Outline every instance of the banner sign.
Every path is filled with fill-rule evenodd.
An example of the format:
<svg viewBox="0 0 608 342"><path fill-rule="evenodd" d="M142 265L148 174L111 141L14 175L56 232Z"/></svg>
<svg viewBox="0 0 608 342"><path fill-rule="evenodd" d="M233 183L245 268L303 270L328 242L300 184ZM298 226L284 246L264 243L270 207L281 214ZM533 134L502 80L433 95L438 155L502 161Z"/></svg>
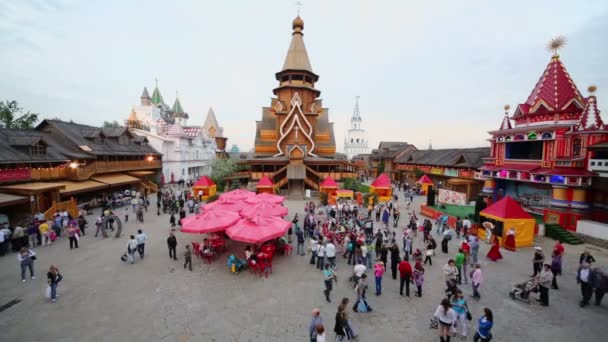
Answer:
<svg viewBox="0 0 608 342"><path fill-rule="evenodd" d="M439 175L443 175L444 173L442 168L432 168L431 170L431 174Z"/></svg>
<svg viewBox="0 0 608 342"><path fill-rule="evenodd" d="M2 182L6 182L22 180L28 180L31 178L31 174L29 169L12 169L8 170L0 170L0 183Z"/></svg>
<svg viewBox="0 0 608 342"><path fill-rule="evenodd" d="M458 192L448 190L444 189L439 189L438 203L443 204L462 205L466 205L466 194Z"/></svg>
<svg viewBox="0 0 608 342"><path fill-rule="evenodd" d="M447 176L454 177L458 177L459 175L458 170L454 169L445 169L444 171L444 175Z"/></svg>

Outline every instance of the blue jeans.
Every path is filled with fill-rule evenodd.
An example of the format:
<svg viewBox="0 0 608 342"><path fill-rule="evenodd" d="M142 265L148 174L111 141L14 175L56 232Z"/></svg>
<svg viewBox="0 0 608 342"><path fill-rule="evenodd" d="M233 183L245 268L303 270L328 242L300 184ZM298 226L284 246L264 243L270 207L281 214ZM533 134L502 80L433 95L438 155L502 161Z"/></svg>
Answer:
<svg viewBox="0 0 608 342"><path fill-rule="evenodd" d="M376 292L376 296L377 295L381 294L382 290L382 277L375 277Z"/></svg>
<svg viewBox="0 0 608 342"><path fill-rule="evenodd" d="M59 283L62 279L62 276L58 274L56 282L50 284L51 290L51 299L56 299L56 290Z"/></svg>

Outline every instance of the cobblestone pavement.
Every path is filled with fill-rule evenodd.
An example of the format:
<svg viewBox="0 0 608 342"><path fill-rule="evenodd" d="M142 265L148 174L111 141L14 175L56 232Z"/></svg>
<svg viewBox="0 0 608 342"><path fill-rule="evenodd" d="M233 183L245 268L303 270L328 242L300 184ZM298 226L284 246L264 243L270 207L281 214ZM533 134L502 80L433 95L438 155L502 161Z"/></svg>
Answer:
<svg viewBox="0 0 608 342"><path fill-rule="evenodd" d="M249 273L231 274L227 268L224 254L210 265L195 259L193 272L185 271L180 261L169 260L165 241L169 230L169 216L148 212L143 225L131 222L125 225L125 233L120 240L93 238L93 227L81 240L79 249L69 250L67 239L61 239L52 246L35 248L39 258L36 262L37 279L20 283L18 262L13 254L0 258L0 306L16 298L22 301L0 313L0 341L300 341L306 341L311 308L319 307L332 340L336 303L343 297L354 299L355 295L347 279L352 271L343 258L338 258L338 282L332 294L333 304L326 303L323 297L322 274L308 264L308 256L276 256L273 266L273 273L267 280ZM579 308L580 291L574 280L578 257L584 246L566 246L564 275L559 278L560 291L550 291L550 308L511 300L508 293L513 284L527 280L531 270L531 248L521 249L514 253L502 250L505 259L497 263L482 262L485 280L481 290L482 300L468 302L475 322L484 306L490 307L495 313L494 341L603 341L607 332L608 302L599 307ZM369 302L375 308L371 314L349 313L360 336L358 341L436 341L437 332L428 328L429 319L442 298L444 284L441 268L449 257L439 252L426 272L422 298L398 296L398 280L391 279L389 270L383 281L384 292L379 298L370 293ZM132 265L123 263L118 259L125 249L128 234L132 234L142 226L150 239L146 246L146 257ZM51 263L58 263L65 278L59 289L60 296L54 305L44 298L46 270ZM178 233L178 256L182 255L185 244L203 237ZM598 265L607 265L608 252L588 245L598 261ZM288 202L290 217L303 209L303 202ZM241 254L244 244L229 242L229 249ZM550 251L554 242L540 238L539 244ZM486 254L489 246L482 244L479 256ZM450 247L451 257L456 253L453 240ZM415 247L422 247L420 236L415 243ZM472 290L464 284L465 296ZM87 221L94 223L92 215Z"/></svg>

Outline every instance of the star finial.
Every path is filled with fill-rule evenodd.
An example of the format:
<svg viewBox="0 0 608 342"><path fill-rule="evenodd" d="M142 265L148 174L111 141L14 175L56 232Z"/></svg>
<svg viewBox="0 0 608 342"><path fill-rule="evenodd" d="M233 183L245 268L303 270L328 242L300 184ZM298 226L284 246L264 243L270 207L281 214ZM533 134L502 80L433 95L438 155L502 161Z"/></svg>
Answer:
<svg viewBox="0 0 608 342"><path fill-rule="evenodd" d="M547 50L548 50L553 53L553 57L558 57L558 51L566 45L567 41L566 37L562 35L555 37L552 39L550 41L547 45Z"/></svg>

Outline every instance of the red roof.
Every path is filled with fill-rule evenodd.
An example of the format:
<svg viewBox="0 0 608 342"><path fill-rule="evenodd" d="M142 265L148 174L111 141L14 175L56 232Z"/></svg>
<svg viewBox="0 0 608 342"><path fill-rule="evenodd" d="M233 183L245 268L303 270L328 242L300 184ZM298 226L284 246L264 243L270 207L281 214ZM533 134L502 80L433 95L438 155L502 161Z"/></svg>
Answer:
<svg viewBox="0 0 608 342"><path fill-rule="evenodd" d="M377 177L371 185L372 186L376 188L391 188L392 186L389 178L386 174L382 173L379 177Z"/></svg>
<svg viewBox="0 0 608 342"><path fill-rule="evenodd" d="M593 176L597 174L584 169L562 168L541 168L532 172L533 174L550 175L573 176Z"/></svg>
<svg viewBox="0 0 608 342"><path fill-rule="evenodd" d="M256 185L256 187L272 187L273 185L273 184L269 177L265 176L261 178Z"/></svg>
<svg viewBox="0 0 608 342"><path fill-rule="evenodd" d="M424 175L420 177L420 179L415 183L426 184L433 184L432 180L426 175Z"/></svg>
<svg viewBox="0 0 608 342"><path fill-rule="evenodd" d="M207 176L202 176L194 185L194 186L207 187L214 185L216 184Z"/></svg>
<svg viewBox="0 0 608 342"><path fill-rule="evenodd" d="M521 207L519 203L509 196L505 196L505 197L498 201L494 203L490 206L480 212L482 214L486 214L502 218L509 219L533 219L533 217Z"/></svg>
<svg viewBox="0 0 608 342"><path fill-rule="evenodd" d="M587 130L591 131L604 129L604 124L601 117L600 111L598 108L597 101L596 97L592 95L587 100L578 124L577 126L577 130Z"/></svg>
<svg viewBox="0 0 608 342"><path fill-rule="evenodd" d="M558 56L553 56L532 92L527 99L525 104L529 105L532 114L539 108L545 106L549 112L564 110L572 105L572 101L576 100L581 107L584 103L583 97L570 77L565 67Z"/></svg>
<svg viewBox="0 0 608 342"><path fill-rule="evenodd" d="M535 169L539 168L539 166L537 165L525 164L508 164L506 165L494 166L496 165L483 166L480 170L497 171L505 170L520 171L525 171L530 172Z"/></svg>
<svg viewBox="0 0 608 342"><path fill-rule="evenodd" d="M328 187L326 188L336 187L336 189L338 185L332 177L328 176L320 185L322 187Z"/></svg>

